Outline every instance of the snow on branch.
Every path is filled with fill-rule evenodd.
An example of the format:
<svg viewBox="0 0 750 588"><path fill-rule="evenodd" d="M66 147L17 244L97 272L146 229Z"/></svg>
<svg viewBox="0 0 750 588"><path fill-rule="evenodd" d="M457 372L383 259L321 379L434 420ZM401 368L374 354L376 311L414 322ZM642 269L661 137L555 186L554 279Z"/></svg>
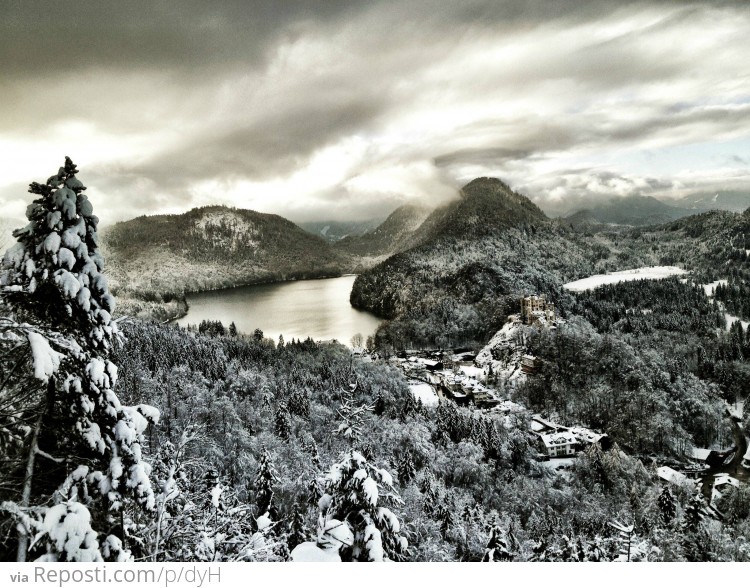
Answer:
<svg viewBox="0 0 750 588"><path fill-rule="evenodd" d="M46 338L37 333L29 332L27 335L31 348L34 368L34 377L45 382L58 370L61 360L64 355L52 349L49 344Z"/></svg>

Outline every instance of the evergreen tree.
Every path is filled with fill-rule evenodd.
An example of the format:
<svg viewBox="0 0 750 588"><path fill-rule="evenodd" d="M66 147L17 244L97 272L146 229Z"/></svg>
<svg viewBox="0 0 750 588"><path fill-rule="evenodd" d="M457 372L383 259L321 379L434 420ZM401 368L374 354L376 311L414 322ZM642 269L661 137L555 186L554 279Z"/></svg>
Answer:
<svg viewBox="0 0 750 588"><path fill-rule="evenodd" d="M440 529L443 539L446 539L449 531L455 524L455 504L448 497L444 497L437 508L435 516L440 525Z"/></svg>
<svg viewBox="0 0 750 588"><path fill-rule="evenodd" d="M291 516L290 529L287 539L287 545L289 550L291 551L300 544L308 540L310 535L309 530L305 522L303 514L296 503L293 508Z"/></svg>
<svg viewBox="0 0 750 588"><path fill-rule="evenodd" d="M410 450L406 449L401 454L397 463L397 470L399 482L404 486L416 476L416 469L414 463L413 456Z"/></svg>
<svg viewBox="0 0 750 588"><path fill-rule="evenodd" d="M310 434L303 439L302 447L304 451L309 455L314 466L317 471L321 468L321 463L320 456L317 445L314 438Z"/></svg>
<svg viewBox="0 0 750 588"><path fill-rule="evenodd" d="M284 440L288 440L291 436L292 432L291 427L291 419L286 404L281 403L277 409L275 416L274 431L278 437Z"/></svg>
<svg viewBox="0 0 750 588"><path fill-rule="evenodd" d="M407 391L405 395L401 406L400 417L402 421L406 421L410 417L412 417L419 414L419 407L411 391Z"/></svg>
<svg viewBox="0 0 750 588"><path fill-rule="evenodd" d="M681 542L684 556L687 561L705 561L708 557L708 546L706 540L706 534L702 524L704 516L703 510L704 506L703 497L699 494L695 494L691 499L685 508L682 526L682 535Z"/></svg>
<svg viewBox="0 0 750 588"><path fill-rule="evenodd" d="M158 420L158 411L151 406L124 407L113 392L117 381L117 367L108 359L113 346L120 336L112 317L114 302L103 274L104 261L98 249L97 220L72 161L66 157L65 165L43 184L31 183L29 191L37 196L27 210L28 226L13 232L18 242L6 254L3 263L3 302L14 315L5 326L28 340L33 376L38 382L23 405L24 419L35 424L17 433L22 442L24 476L18 503L18 513L42 513L44 520L38 528L46 539L36 543L47 547L46 559L76 560L89 557L87 550L67 551L68 542L59 540L61 527L50 528L51 520L67 529L69 520L113 530L114 535L102 543L120 552L125 530L105 521L133 504L149 510L154 508L154 497L149 478L150 468L141 457L141 437L149 423ZM59 466L39 477L35 461L41 456L54 464L64 461L81 464L74 486L86 485L96 491L87 495L87 504L60 503L45 512L45 507L31 510L34 504L48 503L55 487L66 479ZM26 561L30 534L34 531L30 517L24 516L17 526L19 530L17 560ZM65 516L46 516L56 508ZM1 345L17 345L6 338ZM54 495L53 502L61 500L59 493ZM9 380L5 390L14 389ZM93 549L93 541L85 544Z"/></svg>
<svg viewBox="0 0 750 588"><path fill-rule="evenodd" d="M304 390L298 389L293 391L289 397L288 405L288 409L290 413L301 417L305 419L309 417L310 407L310 399L307 393Z"/></svg>
<svg viewBox="0 0 750 588"><path fill-rule="evenodd" d="M367 405L357 405L354 400L353 393L356 388L355 384L351 389L344 393L342 403L337 412L341 421L335 433L341 436L352 443L357 441L360 437L364 419L367 413L372 411L374 407Z"/></svg>
<svg viewBox="0 0 750 588"><path fill-rule="evenodd" d="M669 525L672 523L676 515L676 507L675 500L668 486L666 485L659 496L657 504L664 524Z"/></svg>
<svg viewBox="0 0 750 588"><path fill-rule="evenodd" d="M277 518L277 513L274 501L274 492L273 487L278 481L278 477L270 459L268 451L264 448L262 454L258 472L255 479L256 498L256 502L258 517L268 513L273 521Z"/></svg>
<svg viewBox="0 0 750 588"><path fill-rule="evenodd" d="M379 561L401 559L406 555L407 541L401 533L401 523L389 507L402 503L393 486L392 478L386 470L374 467L357 451L349 450L338 463L334 464L325 479L325 493L321 498L319 504L321 523L319 531L319 544L331 530L343 525L353 539L349 545L339 544L339 553L342 561Z"/></svg>
<svg viewBox="0 0 750 588"><path fill-rule="evenodd" d="M508 538L504 529L495 523L491 529L489 538L482 561L485 562L511 561L513 558L510 551Z"/></svg>
<svg viewBox="0 0 750 588"><path fill-rule="evenodd" d="M684 530L689 533L696 533L699 529L704 516L703 513L704 502L700 494L696 494L691 499L686 507L684 512L683 527Z"/></svg>
<svg viewBox="0 0 750 588"><path fill-rule="evenodd" d="M375 402L373 406L373 411L376 416L380 416L384 415L388 406L382 389L378 394Z"/></svg>
<svg viewBox="0 0 750 588"><path fill-rule="evenodd" d="M320 500L324 493L323 489L324 483L322 478L313 477L306 486L306 499L308 504L313 507L317 508Z"/></svg>
<svg viewBox="0 0 750 588"><path fill-rule="evenodd" d="M427 514L433 514L436 510L440 494L434 477L431 471L428 470L422 482L420 490L423 495L423 511Z"/></svg>

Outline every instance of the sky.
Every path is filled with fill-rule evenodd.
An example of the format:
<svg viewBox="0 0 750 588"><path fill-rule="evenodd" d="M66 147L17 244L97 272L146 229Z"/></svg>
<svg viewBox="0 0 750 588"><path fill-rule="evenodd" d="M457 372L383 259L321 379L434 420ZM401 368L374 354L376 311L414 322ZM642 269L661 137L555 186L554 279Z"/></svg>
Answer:
<svg viewBox="0 0 750 588"><path fill-rule="evenodd" d="M87 0L75 2L0 0L0 154L0 216L22 219L30 197L26 185L54 174L66 155L73 157L103 225L149 213L179 213L197 206L221 204L280 214L296 221L381 219L402 203L438 204L455 197L460 186L479 176L498 176L553 215L616 196L641 195L672 199L695 193L750 190L750 11L745 2L591 0L571 2L463 0L459 2L414 0L324 1Z"/></svg>

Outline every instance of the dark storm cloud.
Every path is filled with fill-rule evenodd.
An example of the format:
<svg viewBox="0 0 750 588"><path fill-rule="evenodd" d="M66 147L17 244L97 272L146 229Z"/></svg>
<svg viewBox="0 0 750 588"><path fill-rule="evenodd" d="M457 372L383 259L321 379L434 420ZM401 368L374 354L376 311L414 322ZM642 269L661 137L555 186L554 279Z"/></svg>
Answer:
<svg viewBox="0 0 750 588"><path fill-rule="evenodd" d="M541 203L639 192L664 194L737 181L748 161L741 148L717 157L732 169L704 169L705 178L659 150L704 141L707 162L714 150L710 142L738 140L750 120L747 54L750 49L750 22L743 2L715 2L594 0L573 2L468 0L454 3L421 0L331 1L88 1L72 3L5 0L0 28L0 58L3 64L0 148L10 153L9 177L0 187L0 201L19 210L25 197L16 187L47 174L64 154L72 154L86 174L99 215L108 220L149 212L176 211L207 202L223 202L306 218L332 216L358 218L410 200L443 201L460 183L478 175L500 175ZM656 175L651 169L621 169L624 161L645 161L655 149L666 162Z"/></svg>
<svg viewBox="0 0 750 588"><path fill-rule="evenodd" d="M3 7L3 17L0 27L0 58L4 65L4 75L35 76L41 74L54 74L94 67L138 69L171 67L181 71L195 67L212 67L238 63L252 66L263 59L272 39L282 33L294 33L286 28L290 23L313 19L343 18L354 5L344 0L327 0L318 4L299 0L260 0L208 2L201 0L160 1L134 0L115 2L88 0L73 3L42 0L16 0Z"/></svg>
<svg viewBox="0 0 750 588"><path fill-rule="evenodd" d="M569 2L550 2L546 0L531 0L504 2L468 0L463 2L382 0L371 2L353 2L349 0L326 0L314 2L302 0L241 0L214 2L199 0L166 1L140 0L113 2L86 0L73 3L42 0L12 0L3 3L3 18L0 22L0 55L4 75L31 76L62 73L94 67L109 67L133 69L170 67L181 71L196 67L226 67L232 63L253 67L266 57L281 34L293 37L322 23L343 26L355 18L372 14L381 22L400 25L407 29L423 29L426 25L444 34L452 29L459 34L467 27L493 28L499 25L531 27L556 20L579 22L605 15L628 6L697 5L702 3L676 0L663 2L631 2L623 0L600 0ZM739 2L715 2L721 6L744 5Z"/></svg>
<svg viewBox="0 0 750 588"><path fill-rule="evenodd" d="M315 149L364 126L383 109L383 104L377 98L367 101L331 105L326 102L300 105L299 109L256 121L242 128L219 132L212 132L200 137L196 141L160 156L145 164L134 166L133 172L157 180L167 185L206 177L206 171L222 176L250 177L260 180L291 172L304 163L306 159Z"/></svg>

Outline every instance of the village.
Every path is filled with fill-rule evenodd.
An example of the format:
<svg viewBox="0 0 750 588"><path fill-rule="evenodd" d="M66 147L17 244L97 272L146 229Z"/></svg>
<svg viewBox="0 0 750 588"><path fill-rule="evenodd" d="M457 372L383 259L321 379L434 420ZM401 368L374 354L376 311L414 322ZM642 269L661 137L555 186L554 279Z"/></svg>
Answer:
<svg viewBox="0 0 750 588"><path fill-rule="evenodd" d="M450 401L485 413L509 416L529 412L526 407L511 400L513 390L529 376L535 374L540 366L539 359L527 353L524 341L524 327L554 330L564 321L556 315L555 306L542 295L522 296L518 314L510 315L502 328L479 353L468 349L438 350L406 350L386 360L408 377L410 391L424 406L435 407L442 401ZM668 462L661 464L654 462L657 477L662 484L681 488L704 495L706 502L703 515L719 519L723 516L714 505L729 487L737 487L750 476L750 448L744 453L748 443L738 444L722 451L694 447L686 463ZM571 467L576 456L596 444L604 451L609 451L613 444L606 432L592 430L580 425L566 426L532 413L528 419L528 431L537 449L537 459L553 470L564 470ZM366 350L355 350L354 355L368 359ZM728 415L735 423L738 417L728 409Z"/></svg>

